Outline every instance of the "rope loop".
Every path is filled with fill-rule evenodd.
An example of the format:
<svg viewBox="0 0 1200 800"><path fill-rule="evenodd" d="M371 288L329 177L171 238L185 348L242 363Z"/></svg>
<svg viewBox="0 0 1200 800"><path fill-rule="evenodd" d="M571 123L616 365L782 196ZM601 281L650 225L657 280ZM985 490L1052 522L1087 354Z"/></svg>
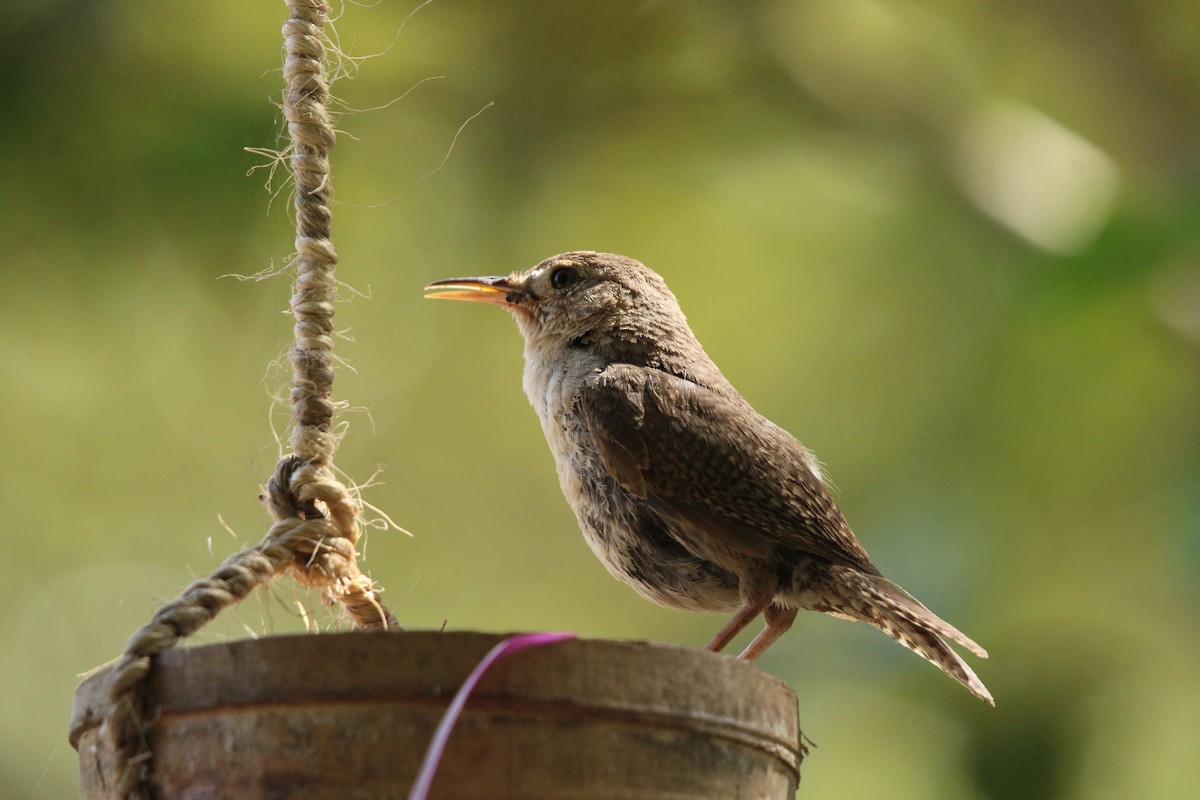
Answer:
<svg viewBox="0 0 1200 800"><path fill-rule="evenodd" d="M162 606L147 625L132 635L114 669L109 691L110 710L103 726L117 756L119 796L139 800L150 800L149 778L152 758L146 733L154 715L147 713L144 695L154 656L172 648L216 617L224 609L243 600L252 590L288 572L299 584L320 589L327 604L339 604L357 629L400 629L396 618L380 603L374 582L357 568L358 505L345 486L333 478L329 467L317 466L291 455L280 461L263 497L276 521L259 544L230 555L209 577L192 582L178 597Z"/></svg>

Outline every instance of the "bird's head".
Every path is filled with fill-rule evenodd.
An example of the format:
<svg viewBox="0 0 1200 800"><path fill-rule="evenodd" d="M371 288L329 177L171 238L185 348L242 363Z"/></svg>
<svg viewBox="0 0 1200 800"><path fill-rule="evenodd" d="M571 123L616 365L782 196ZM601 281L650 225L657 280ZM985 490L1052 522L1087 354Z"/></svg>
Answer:
<svg viewBox="0 0 1200 800"><path fill-rule="evenodd" d="M660 276L634 259L618 255L578 250L549 258L534 267L507 275L439 280L426 286L427 298L467 300L501 305L512 313L527 342L564 346L586 347L642 343L645 347L683 333L691 335L675 298Z"/></svg>

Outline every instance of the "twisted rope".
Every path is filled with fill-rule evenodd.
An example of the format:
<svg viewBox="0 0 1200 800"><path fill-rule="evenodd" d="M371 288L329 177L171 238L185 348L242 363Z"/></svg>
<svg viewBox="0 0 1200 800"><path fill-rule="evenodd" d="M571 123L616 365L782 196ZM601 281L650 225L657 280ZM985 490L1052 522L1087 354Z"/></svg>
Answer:
<svg viewBox="0 0 1200 800"><path fill-rule="evenodd" d="M296 270L296 282L291 304L296 320L294 346L290 354L294 375L291 397L295 422L292 437L293 452L311 463L328 464L336 447L330 424L334 409L330 397L333 378L332 359L332 322L336 292L334 273L338 254L329 238L331 214L328 204L331 196L329 153L334 144L334 132L328 111L329 81L325 69L324 25L329 6L322 0L287 0L293 14L283 27L286 50L284 108L292 144L291 167L295 182L296 254L293 263Z"/></svg>
<svg viewBox="0 0 1200 800"><path fill-rule="evenodd" d="M286 54L284 106L291 142L291 167L295 182L296 242L296 280L291 305L295 320L295 342L291 350L293 425L291 440L293 454L280 461L263 497L275 522L260 543L229 556L210 577L196 581L157 611L150 623L132 635L113 670L109 712L103 728L115 751L117 796L134 800L152 800L154 792L149 780L152 754L146 733L154 713L146 707L145 689L154 656L172 648L258 587L286 573L303 585L322 589L326 601L339 603L357 628L398 628L397 620L380 603L371 580L358 570L356 546L360 533L361 504L335 476L331 467L338 440L332 429L333 338L336 251L330 239L331 197L329 152L336 140L328 111L329 81L325 68L324 28L330 7L322 0L286 0L292 14L283 27Z"/></svg>

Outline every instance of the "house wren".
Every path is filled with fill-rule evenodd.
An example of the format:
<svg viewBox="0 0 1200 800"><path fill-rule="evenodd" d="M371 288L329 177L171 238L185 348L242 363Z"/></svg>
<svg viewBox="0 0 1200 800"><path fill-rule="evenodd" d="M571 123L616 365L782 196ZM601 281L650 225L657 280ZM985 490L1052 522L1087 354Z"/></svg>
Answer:
<svg viewBox="0 0 1200 800"><path fill-rule="evenodd" d="M736 612L707 647L718 652L761 613L766 625L741 655L754 660L788 630L800 608L870 623L946 672L987 703L994 704L988 690L945 640L954 641L982 658L986 651L879 573L849 527L825 485L817 460L798 440L754 410L708 357L661 277L634 259L612 254L572 251L510 276L445 279L427 286L428 297L486 302L508 309L525 339L524 388L536 412L556 462L560 485L592 550L613 575L653 602L680 610Z"/></svg>

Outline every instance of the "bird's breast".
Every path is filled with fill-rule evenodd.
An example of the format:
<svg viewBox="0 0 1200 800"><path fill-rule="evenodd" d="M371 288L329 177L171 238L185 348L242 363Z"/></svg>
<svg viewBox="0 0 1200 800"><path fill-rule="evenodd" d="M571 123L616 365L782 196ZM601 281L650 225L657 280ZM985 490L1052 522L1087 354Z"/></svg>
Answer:
<svg viewBox="0 0 1200 800"><path fill-rule="evenodd" d="M526 393L538 417L548 444L555 459L561 486L569 502L574 507L584 488L582 475L596 468L597 460L590 434L575 407L579 391L590 376L604 364L580 351L559 350L527 346L523 385Z"/></svg>
<svg viewBox="0 0 1200 800"><path fill-rule="evenodd" d="M693 610L726 610L738 607L737 578L716 565L697 558L671 536L663 521L643 508L642 501L629 494L609 475L598 454L584 415L577 406L580 391L595 372L606 367L604 362L571 353L563 358L552 359L527 347L524 388L538 416L556 464L561 489L579 521L586 543L609 571L651 601L671 607Z"/></svg>

